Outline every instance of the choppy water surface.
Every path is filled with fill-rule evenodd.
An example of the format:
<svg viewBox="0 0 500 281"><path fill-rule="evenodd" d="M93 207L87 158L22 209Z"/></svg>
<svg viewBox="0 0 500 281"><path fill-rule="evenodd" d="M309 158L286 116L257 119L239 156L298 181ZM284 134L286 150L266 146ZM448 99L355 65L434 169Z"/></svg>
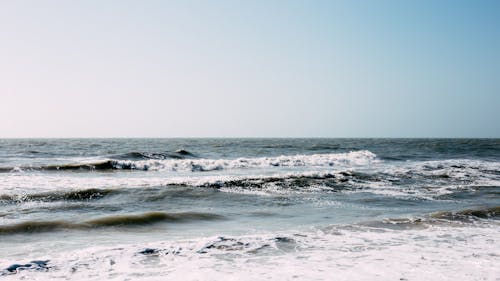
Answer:
<svg viewBox="0 0 500 281"><path fill-rule="evenodd" d="M0 278L34 280L57 278L64 279L156 280L161 279L203 280L229 279L233 280L286 279L327 280L500 280L500 139L128 139L0 139Z"/></svg>

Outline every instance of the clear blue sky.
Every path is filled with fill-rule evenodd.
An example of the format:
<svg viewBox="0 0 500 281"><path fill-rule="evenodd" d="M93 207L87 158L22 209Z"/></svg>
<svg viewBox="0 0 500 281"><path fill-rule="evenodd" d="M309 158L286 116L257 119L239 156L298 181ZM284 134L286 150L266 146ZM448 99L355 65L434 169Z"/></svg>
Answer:
<svg viewBox="0 0 500 281"><path fill-rule="evenodd" d="M0 0L0 137L500 137L500 1L319 1L233 1L108 1L104 0L60 1L33 0L29 1Z"/></svg>

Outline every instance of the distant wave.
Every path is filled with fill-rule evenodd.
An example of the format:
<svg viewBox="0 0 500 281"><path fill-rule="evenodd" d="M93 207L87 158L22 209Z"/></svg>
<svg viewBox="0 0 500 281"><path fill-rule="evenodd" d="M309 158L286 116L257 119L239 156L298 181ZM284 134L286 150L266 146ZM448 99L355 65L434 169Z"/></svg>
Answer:
<svg viewBox="0 0 500 281"><path fill-rule="evenodd" d="M30 221L9 225L0 225L0 235L4 234L15 234L28 233L47 232L61 230L85 230L94 228L107 227L143 226L163 222L186 222L196 220L206 221L207 220L216 220L223 219L223 216L209 213L186 212L182 213L149 212L137 215L123 215L111 216L89 220L78 223L63 221Z"/></svg>
<svg viewBox="0 0 500 281"><path fill-rule="evenodd" d="M36 193L29 194L9 195L5 194L0 196L0 202L7 203L15 203L29 201L40 201L44 202L59 201L78 201L95 200L103 198L103 197L119 193L121 191L117 189L107 189L89 188L91 189L86 189L66 191L59 191Z"/></svg>
<svg viewBox="0 0 500 281"><path fill-rule="evenodd" d="M110 158L117 160L144 160L153 159L157 160L172 159L180 159L193 158L197 156L192 153L183 149L179 149L175 151L167 153L149 152L132 152L116 155Z"/></svg>
<svg viewBox="0 0 500 281"><path fill-rule="evenodd" d="M305 148L305 149L314 151L315 150L334 150L342 148L337 144L316 144L311 146Z"/></svg>
<svg viewBox="0 0 500 281"><path fill-rule="evenodd" d="M112 160L101 160L99 161L80 163L57 164L36 166L30 166L8 167L0 167L0 173L7 173L25 171L94 171L98 170L103 171L108 170L112 170L117 169L114 164L118 161ZM126 170L126 167L121 168Z"/></svg>

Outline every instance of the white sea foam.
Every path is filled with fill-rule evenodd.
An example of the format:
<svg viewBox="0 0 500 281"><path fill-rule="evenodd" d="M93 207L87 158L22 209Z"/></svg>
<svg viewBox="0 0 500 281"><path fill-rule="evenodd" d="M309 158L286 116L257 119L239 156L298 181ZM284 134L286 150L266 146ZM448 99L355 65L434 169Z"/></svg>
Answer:
<svg viewBox="0 0 500 281"><path fill-rule="evenodd" d="M94 188L132 188L159 187L178 184L199 187L219 187L219 191L235 193L265 195L328 191L332 188L324 183L334 177L341 188L334 191L355 192L367 192L387 196L432 200L441 196L477 187L493 187L500 186L500 162L463 159L431 161L387 162L377 160L374 154L368 151L359 151L342 154L325 154L286 156L271 158L247 158L227 160L200 159L192 160L159 160L135 161L137 165L150 165L157 162L158 172L78 173L52 173L38 172L0 173L0 193L5 194L23 194L43 191ZM192 173L190 169L198 165L206 169L221 166L223 170L200 173ZM293 178L306 178L306 184L295 186L287 185L287 180L293 185ZM270 170L267 165L279 165ZM173 171L175 165L179 170Z"/></svg>
<svg viewBox="0 0 500 281"><path fill-rule="evenodd" d="M115 168L129 168L141 170L193 171L209 171L231 169L254 168L281 167L330 167L340 165L365 165L376 160L376 155L369 151L364 150L345 153L324 154L302 155L291 155L275 157L246 158L230 159L184 159L180 160L176 159L160 160L122 161L114 161Z"/></svg>
<svg viewBox="0 0 500 281"><path fill-rule="evenodd" d="M336 226L308 231L279 233L264 233L240 236L216 237L204 237L186 240L182 239L125 244L113 247L97 245L77 249L68 244L58 251L49 251L43 254L35 249L21 253L22 249L14 249L12 254L0 256L0 266L6 267L15 262L22 263L37 259L48 259L50 268L46 271L26 270L2 276L8 280L46 280L58 278L77 280L260 280L268 279L277 280L383 280L498 280L500 269L497 265L500 261L500 226L494 223L486 225L474 225L459 227L442 225L410 230L396 230L357 226ZM144 248L156 249L150 254L140 254Z"/></svg>
<svg viewBox="0 0 500 281"><path fill-rule="evenodd" d="M465 159L453 159L451 160L443 160L425 161L407 162L403 165L394 165L388 166L382 171L394 177L398 177L410 175L415 176L421 175L424 176L435 176L435 178L449 179L450 178L460 180L467 180L478 177L498 178L500 169L500 162Z"/></svg>

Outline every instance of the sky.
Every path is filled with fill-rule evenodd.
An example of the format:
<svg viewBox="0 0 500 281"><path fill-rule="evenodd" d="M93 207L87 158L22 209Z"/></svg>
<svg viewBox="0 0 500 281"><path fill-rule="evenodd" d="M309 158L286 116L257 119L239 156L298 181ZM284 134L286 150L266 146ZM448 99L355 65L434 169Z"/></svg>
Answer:
<svg viewBox="0 0 500 281"><path fill-rule="evenodd" d="M249 1L185 0L145 1L109 0L52 1L44 0L0 0L0 137L500 137L500 1L492 0L465 1L455 0L390 1L256 0Z"/></svg>

